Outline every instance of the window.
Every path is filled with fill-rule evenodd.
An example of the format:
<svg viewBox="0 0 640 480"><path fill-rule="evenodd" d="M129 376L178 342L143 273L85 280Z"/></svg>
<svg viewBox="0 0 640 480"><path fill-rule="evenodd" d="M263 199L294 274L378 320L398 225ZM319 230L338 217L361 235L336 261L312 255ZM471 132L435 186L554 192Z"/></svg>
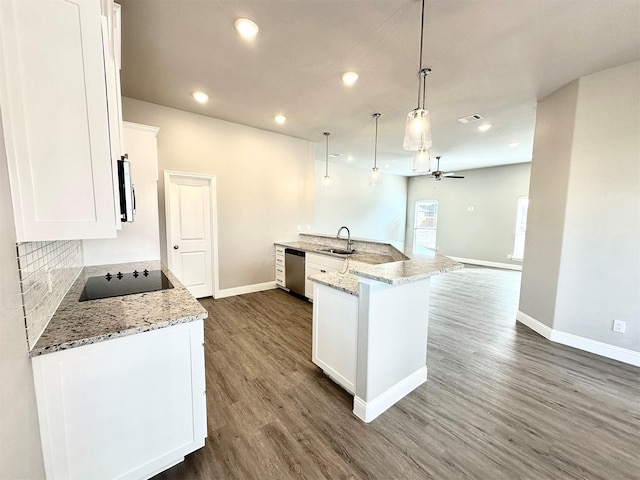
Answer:
<svg viewBox="0 0 640 480"><path fill-rule="evenodd" d="M517 260L522 260L524 255L525 240L528 205L529 201L528 197L520 197L518 200L516 227L514 249L512 259Z"/></svg>
<svg viewBox="0 0 640 480"><path fill-rule="evenodd" d="M436 249L436 238L438 210L438 202L434 200L422 200L416 202L415 209L414 231L413 254L427 254Z"/></svg>

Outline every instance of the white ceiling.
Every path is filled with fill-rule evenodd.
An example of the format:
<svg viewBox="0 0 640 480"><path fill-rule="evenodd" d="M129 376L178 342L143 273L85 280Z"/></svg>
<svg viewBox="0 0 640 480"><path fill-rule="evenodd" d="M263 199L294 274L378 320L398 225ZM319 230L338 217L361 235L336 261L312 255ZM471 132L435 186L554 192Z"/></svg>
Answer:
<svg viewBox="0 0 640 480"><path fill-rule="evenodd" d="M317 142L317 158L325 158L324 131L330 131L330 151L343 154L330 162L350 163L368 169L373 165L374 113L380 111L378 165L391 173L410 176L413 153L402 150L405 118L417 103L420 14L420 0L122 0L123 34L122 90L126 96ZM431 113L433 129L432 156L442 155L442 169L450 171L531 161L536 101L579 77L640 59L640 0L426 0L424 64L434 71L427 79L427 107ZM250 44L239 37L232 24L237 17L251 17L261 28L256 39ZM477 132L478 123L463 125L456 118L480 112L493 127L486 133ZM361 75L354 87L344 87L339 76L350 69ZM200 89L211 97L206 105L197 104L190 95ZM280 126L272 120L275 114L287 115L287 124Z"/></svg>

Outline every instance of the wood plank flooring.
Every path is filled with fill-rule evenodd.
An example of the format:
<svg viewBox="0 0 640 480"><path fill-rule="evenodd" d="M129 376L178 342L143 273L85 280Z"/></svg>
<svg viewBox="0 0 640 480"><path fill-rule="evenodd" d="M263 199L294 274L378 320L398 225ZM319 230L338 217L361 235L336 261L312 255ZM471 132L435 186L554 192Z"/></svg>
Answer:
<svg viewBox="0 0 640 480"><path fill-rule="evenodd" d="M616 480L640 478L640 369L553 343L515 322L520 278L519 272L482 268L470 268L433 278L428 345L428 381L367 426L352 414L352 397L334 384L311 361L311 304L275 290L216 300L202 299L211 316L205 323L208 419L208 436L205 447L187 457L184 462L157 476L156 480L193 479L510 479L567 479Z"/></svg>

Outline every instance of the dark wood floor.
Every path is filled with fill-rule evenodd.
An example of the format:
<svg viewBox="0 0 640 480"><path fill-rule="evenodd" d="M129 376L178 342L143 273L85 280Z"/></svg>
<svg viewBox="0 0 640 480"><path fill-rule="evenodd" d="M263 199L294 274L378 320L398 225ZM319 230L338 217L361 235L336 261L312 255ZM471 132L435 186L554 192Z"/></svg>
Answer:
<svg viewBox="0 0 640 480"><path fill-rule="evenodd" d="M352 414L352 397L326 378L311 361L311 305L277 290L202 302L211 315L205 323L208 416L208 438L204 448L188 456L184 462L157 476L156 480L185 479L469 479L640 479L640 369L549 342L515 321L520 273L484 268L471 268L433 278L428 345L428 381L370 424L364 424Z"/></svg>

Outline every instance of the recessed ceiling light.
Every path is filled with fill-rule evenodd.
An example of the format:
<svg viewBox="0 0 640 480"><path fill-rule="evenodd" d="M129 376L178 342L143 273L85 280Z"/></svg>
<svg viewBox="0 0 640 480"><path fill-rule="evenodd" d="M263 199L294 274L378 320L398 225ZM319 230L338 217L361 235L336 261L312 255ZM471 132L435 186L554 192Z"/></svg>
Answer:
<svg viewBox="0 0 640 480"><path fill-rule="evenodd" d="M203 92L197 91L198 92L193 92L192 95L195 100L200 103L205 103L208 101L208 97L209 98L207 94Z"/></svg>
<svg viewBox="0 0 640 480"><path fill-rule="evenodd" d="M237 18L234 23L235 28L241 36L245 39L250 40L254 38L257 34L259 29L257 24L251 20L246 18Z"/></svg>
<svg viewBox="0 0 640 480"><path fill-rule="evenodd" d="M483 124L478 127L478 129L480 132L484 132L488 131L491 127L491 124Z"/></svg>
<svg viewBox="0 0 640 480"><path fill-rule="evenodd" d="M343 83L348 86L352 86L355 83L359 77L357 73L355 72L346 72L344 73L343 73L341 78L342 78Z"/></svg>
<svg viewBox="0 0 640 480"><path fill-rule="evenodd" d="M331 153L327 156L334 158L338 158L342 156L342 154L340 153Z"/></svg>
<svg viewBox="0 0 640 480"><path fill-rule="evenodd" d="M353 157L352 155L348 155L347 157L347 161L349 162L353 161Z"/></svg>
<svg viewBox="0 0 640 480"><path fill-rule="evenodd" d="M509 144L509 147L514 148L518 147L521 144L518 142L514 142Z"/></svg>
<svg viewBox="0 0 640 480"><path fill-rule="evenodd" d="M276 115L274 118L275 122L281 125L285 123L286 121L286 117L283 115Z"/></svg>
<svg viewBox="0 0 640 480"><path fill-rule="evenodd" d="M390 164L386 164L385 163L384 168L388 168L386 169L390 168Z"/></svg>

